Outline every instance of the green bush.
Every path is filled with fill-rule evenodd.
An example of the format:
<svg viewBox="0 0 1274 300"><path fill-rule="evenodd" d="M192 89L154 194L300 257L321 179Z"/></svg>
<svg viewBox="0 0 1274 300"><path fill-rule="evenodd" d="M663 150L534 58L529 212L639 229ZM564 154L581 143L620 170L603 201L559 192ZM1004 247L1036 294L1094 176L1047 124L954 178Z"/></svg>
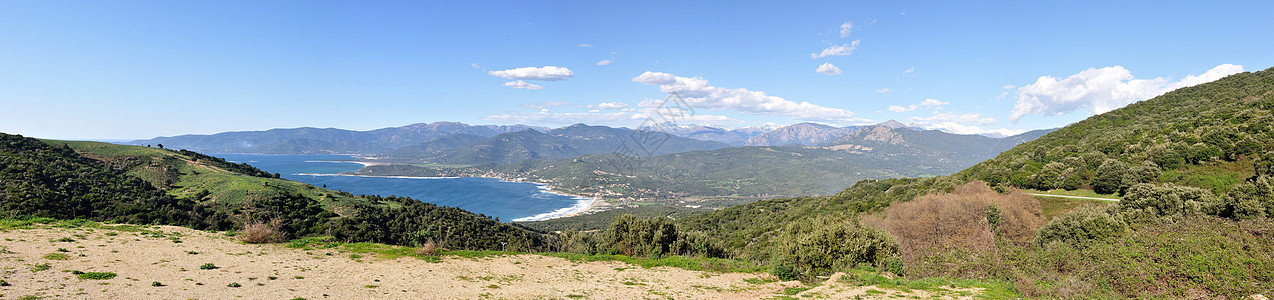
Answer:
<svg viewBox="0 0 1274 300"><path fill-rule="evenodd" d="M1125 235L1129 229L1127 224L1118 218L1116 213L1112 213L1112 207L1106 207L1091 205L1078 208L1049 222L1038 231L1036 242L1040 245L1046 245L1054 241L1058 241L1072 245L1081 245L1093 240L1101 240Z"/></svg>
<svg viewBox="0 0 1274 300"><path fill-rule="evenodd" d="M1219 203L1218 199L1208 190L1193 187L1181 186L1169 183L1160 185L1152 184L1137 184L1129 189L1119 204L1119 208L1125 217L1135 219L1166 217L1201 214L1207 211L1215 211Z"/></svg>
<svg viewBox="0 0 1274 300"><path fill-rule="evenodd" d="M880 230L862 225L853 221L837 218L818 218L812 220L796 222L785 227L779 240L778 253L784 263L791 264L801 275L812 276L824 274L834 269L849 269L863 263L874 265L884 263L885 258L898 255L898 245L891 236Z"/></svg>
<svg viewBox="0 0 1274 300"><path fill-rule="evenodd" d="M200 266L201 271L202 270L209 270L215 269L219 268L212 263L206 263Z"/></svg>
<svg viewBox="0 0 1274 300"><path fill-rule="evenodd" d="M1274 176L1264 175L1233 186L1216 210L1216 215L1238 219L1274 218Z"/></svg>
<svg viewBox="0 0 1274 300"><path fill-rule="evenodd" d="M782 280L789 281L798 279L800 274L790 265L786 263L779 262L772 266L770 273L775 276Z"/></svg>
<svg viewBox="0 0 1274 300"><path fill-rule="evenodd" d="M1091 184L1092 184L1094 191L1100 194L1111 194L1119 192L1124 183L1124 177L1130 172L1126 164L1114 159L1106 159L1097 169Z"/></svg>

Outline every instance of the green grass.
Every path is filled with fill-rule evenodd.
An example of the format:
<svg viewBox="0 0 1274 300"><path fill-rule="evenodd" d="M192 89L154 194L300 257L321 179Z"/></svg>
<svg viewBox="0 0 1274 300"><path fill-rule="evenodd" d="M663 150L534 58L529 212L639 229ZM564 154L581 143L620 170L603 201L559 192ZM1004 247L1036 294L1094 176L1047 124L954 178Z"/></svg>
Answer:
<svg viewBox="0 0 1274 300"><path fill-rule="evenodd" d="M1232 162L1220 160L1210 161L1179 170L1169 170L1162 173L1158 179L1161 182L1170 182L1212 190L1214 194L1220 195L1228 191L1230 187L1254 175L1253 161L1249 158L1245 158Z"/></svg>
<svg viewBox="0 0 1274 300"><path fill-rule="evenodd" d="M966 279L938 278L910 279L899 277L892 278L878 275L877 271L870 267L861 267L852 270L840 278L832 278L840 282L906 292L918 290L934 293L954 293L958 296L971 296L963 295L959 292L951 292L948 288L972 289L977 288L983 289L974 297L982 299L1017 299L1022 298L1011 284L993 281L982 281Z"/></svg>
<svg viewBox="0 0 1274 300"><path fill-rule="evenodd" d="M1062 189L1057 189L1045 191L1027 189L1023 192L1031 193L1072 196L1087 197L1108 199L1115 200L1121 199L1115 195L1098 194L1092 190L1086 189L1079 189L1070 191ZM1076 200L1082 200L1081 198Z"/></svg>
<svg viewBox="0 0 1274 300"><path fill-rule="evenodd" d="M110 272L85 272L83 273L77 274L77 278L84 280L108 280L113 278L117 276L117 274Z"/></svg>
<svg viewBox="0 0 1274 300"><path fill-rule="evenodd" d="M43 256L45 259L52 260L67 260L70 258L68 254L62 253L58 253L54 252L56 253L50 253Z"/></svg>
<svg viewBox="0 0 1274 300"><path fill-rule="evenodd" d="M805 291L808 290L813 289L809 287L787 287L789 288L785 288L782 294L787 295L795 295Z"/></svg>

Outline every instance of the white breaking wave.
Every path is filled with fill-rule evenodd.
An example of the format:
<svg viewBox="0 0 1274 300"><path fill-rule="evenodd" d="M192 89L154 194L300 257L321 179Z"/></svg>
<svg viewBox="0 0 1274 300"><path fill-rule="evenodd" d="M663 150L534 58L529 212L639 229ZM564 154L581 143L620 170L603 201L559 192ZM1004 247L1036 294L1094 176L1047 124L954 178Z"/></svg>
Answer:
<svg viewBox="0 0 1274 300"><path fill-rule="evenodd" d="M520 218L512 220L513 222L536 221L540 221L564 216L583 211L592 205L598 198L589 198L578 196L565 195L570 196L578 201L575 205L557 210L528 217ZM547 192L557 194L559 193Z"/></svg>

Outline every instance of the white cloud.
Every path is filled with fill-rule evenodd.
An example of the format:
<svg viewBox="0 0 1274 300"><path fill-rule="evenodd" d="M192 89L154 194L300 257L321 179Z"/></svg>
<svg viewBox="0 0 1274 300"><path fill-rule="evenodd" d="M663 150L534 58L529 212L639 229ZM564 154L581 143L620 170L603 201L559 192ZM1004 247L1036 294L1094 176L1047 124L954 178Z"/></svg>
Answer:
<svg viewBox="0 0 1274 300"><path fill-rule="evenodd" d="M931 98L929 98L919 103L919 105L914 104L903 107L905 106L892 105L888 107L888 111L896 112L900 113L913 111L924 107L935 106L939 106L949 104L949 102L944 102Z"/></svg>
<svg viewBox="0 0 1274 300"><path fill-rule="evenodd" d="M538 102L527 104L521 104L521 106L530 108L539 109L544 109L548 108L566 106L570 105L572 104L567 102L553 101L546 102Z"/></svg>
<svg viewBox="0 0 1274 300"><path fill-rule="evenodd" d="M938 130L950 133L959 134L964 134L968 135L973 134L1004 137L1020 134L1027 131L1021 130L1016 130L1003 128L997 129L983 129L977 126L959 124L954 122L941 122L932 124L920 126L926 129L934 130Z"/></svg>
<svg viewBox="0 0 1274 300"><path fill-rule="evenodd" d="M546 66L542 67L527 67L498 71L490 71L487 73L493 76L516 80L531 80L554 81L565 80L574 76L573 72L567 68L554 66Z"/></svg>
<svg viewBox="0 0 1274 300"><path fill-rule="evenodd" d="M844 22L840 27L840 37L843 38L849 37L851 33L853 26L852 22Z"/></svg>
<svg viewBox="0 0 1274 300"><path fill-rule="evenodd" d="M929 98L921 102L920 105L927 106L937 106L949 104L949 102L944 102L934 99Z"/></svg>
<svg viewBox="0 0 1274 300"><path fill-rule="evenodd" d="M907 107L900 106L894 105L892 105L888 107L889 111L902 113L900 112L907 112L915 110L919 108L917 105L910 105Z"/></svg>
<svg viewBox="0 0 1274 300"><path fill-rule="evenodd" d="M505 82L502 86L517 88L517 89L538 90L543 89L543 87L539 85L528 83L522 80L517 80L515 81Z"/></svg>
<svg viewBox="0 0 1274 300"><path fill-rule="evenodd" d="M837 67L830 63L825 63L817 67L816 72L827 75L837 75L842 74L842 71Z"/></svg>
<svg viewBox="0 0 1274 300"><path fill-rule="evenodd" d="M878 93L887 93L891 92L891 89L887 88L882 88L875 91Z"/></svg>
<svg viewBox="0 0 1274 300"><path fill-rule="evenodd" d="M590 44L584 43L580 44L578 44L577 47L593 47L595 46Z"/></svg>
<svg viewBox="0 0 1274 300"><path fill-rule="evenodd" d="M947 122L952 122L960 124L984 125L997 123L994 118L985 118L977 113L966 113L962 114L951 112L935 112L931 117L910 117L909 120L916 124L924 126Z"/></svg>
<svg viewBox="0 0 1274 300"><path fill-rule="evenodd" d="M824 49L819 53L811 53L810 55L812 59L816 59L831 56L841 56L852 55L852 52L857 49L860 42L860 40L855 40L848 44L832 45L829 47Z"/></svg>
<svg viewBox="0 0 1274 300"><path fill-rule="evenodd" d="M1062 115L1086 108L1091 114L1099 114L1119 108L1135 102L1155 97L1178 88L1191 86L1216 80L1243 71L1243 67L1239 65L1223 64L1213 68L1198 76L1190 75L1174 83L1163 77L1148 79L1135 79L1130 71L1120 66L1107 67L1099 69L1091 68L1060 80L1051 76L1042 76L1034 83L1017 89L1018 99L1009 118L1015 123L1024 115L1037 114L1048 116Z"/></svg>
<svg viewBox="0 0 1274 300"><path fill-rule="evenodd" d="M470 66L474 68L475 69L481 69L481 66L475 63L470 63Z"/></svg>
<svg viewBox="0 0 1274 300"><path fill-rule="evenodd" d="M786 116L807 121L823 121L837 123L858 123L866 121L854 117L854 113L847 110L825 107L805 102L797 102L775 96L771 96L761 91L753 91L741 88L735 89L711 86L706 79L696 77L692 78L675 76L671 74L647 71L632 79L632 81L649 85L658 85L663 93L675 93L682 97L688 106L695 109L724 110L733 110L749 114ZM644 107L656 105L663 100L647 99L637 105Z"/></svg>
<svg viewBox="0 0 1274 300"><path fill-rule="evenodd" d="M605 103L597 104L597 108L602 109L621 109L626 108L629 106L627 103L615 102L609 102Z"/></svg>
<svg viewBox="0 0 1274 300"><path fill-rule="evenodd" d="M603 60L596 62L596 66L597 65L601 66L608 65L613 62L612 60L608 59L604 60Z"/></svg>
<svg viewBox="0 0 1274 300"><path fill-rule="evenodd" d="M641 112L603 112L599 110L591 110L587 112L565 112L561 113L551 112L546 109L542 109L536 113L522 112L512 112L488 116L484 120L508 124L530 124L561 125L581 123L598 125L623 126L634 128L640 125L656 112L652 109L648 109ZM713 115L688 115L678 119L678 125L698 124L702 125L717 126L740 124L745 122L725 116Z"/></svg>
<svg viewBox="0 0 1274 300"><path fill-rule="evenodd" d="M903 71L902 74L905 75L911 73L912 73L916 70L914 69L916 68L912 67L908 69Z"/></svg>
<svg viewBox="0 0 1274 300"><path fill-rule="evenodd" d="M1011 84L1010 84L1002 86L1002 89L1012 89L1016 88L1016 86Z"/></svg>

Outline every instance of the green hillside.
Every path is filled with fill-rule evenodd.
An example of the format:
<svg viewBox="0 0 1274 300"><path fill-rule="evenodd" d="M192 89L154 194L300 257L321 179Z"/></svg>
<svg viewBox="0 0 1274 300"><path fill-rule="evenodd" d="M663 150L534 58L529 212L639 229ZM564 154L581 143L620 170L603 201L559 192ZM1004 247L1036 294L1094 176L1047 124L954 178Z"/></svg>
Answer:
<svg viewBox="0 0 1274 300"><path fill-rule="evenodd" d="M980 179L993 185L1000 184L1044 190L1058 188L1073 189L1080 188L1093 189L1101 193L1115 193L1141 182L1171 183L1207 189L1218 195L1224 194L1234 185L1252 177L1260 165L1267 169L1274 150L1274 84L1274 71L1265 71L1237 74L1215 82L1180 89L1155 98L1091 117L1024 144L962 172L960 176Z"/></svg>
<svg viewBox="0 0 1274 300"><path fill-rule="evenodd" d="M433 241L446 247L460 249L497 249L508 243L508 249L537 250L547 247L548 239L541 234L516 225L506 224L453 207L444 207L400 197L358 196L281 179L244 164L233 164L218 158L191 152L93 142L63 141L42 141L15 135L0 134L0 155L4 168L0 185L0 215L8 218L47 217L66 219L78 218L146 224L171 224L203 229L238 230L248 225L276 220L280 231L292 238L326 235L345 241L366 241L405 245L413 245Z"/></svg>
<svg viewBox="0 0 1274 300"><path fill-rule="evenodd" d="M1267 234L1274 229L1274 170L1270 127L1274 122L1274 68L1263 71L1236 74L1217 81L1181 89L1084 120L1008 150L997 157L951 176L862 181L837 195L766 200L684 218L676 222L688 230L711 232L737 257L775 266L776 272L792 276L816 276L858 265L873 265L910 278L955 277L1007 282L1024 296L1051 298L1240 298L1274 289L1274 242ZM1016 188L1055 189L1093 189L1101 193L1120 193L1120 202L1063 200L1028 196Z"/></svg>

